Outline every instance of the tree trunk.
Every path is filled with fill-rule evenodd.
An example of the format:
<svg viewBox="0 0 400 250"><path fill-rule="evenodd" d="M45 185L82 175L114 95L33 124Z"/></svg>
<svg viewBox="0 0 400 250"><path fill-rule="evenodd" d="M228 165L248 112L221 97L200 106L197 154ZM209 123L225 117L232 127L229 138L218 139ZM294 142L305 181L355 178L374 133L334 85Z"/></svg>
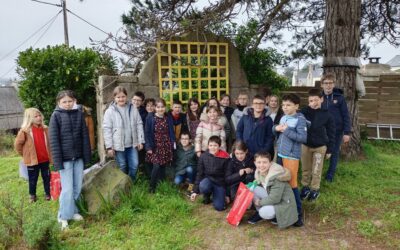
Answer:
<svg viewBox="0 0 400 250"><path fill-rule="evenodd" d="M324 49L324 73L333 72L336 76L336 87L340 88L344 91L344 95L346 100L350 115L350 119L352 124L352 131L350 143L342 146L342 153L348 158L355 158L359 156L361 152L361 143L360 130L358 120L358 100L356 88L356 82L357 66L352 65L348 66L344 65L340 62L332 63L326 63L325 59L343 57L359 58L360 54L360 32L361 10L361 0L326 0L326 11L324 35L325 48Z"/></svg>

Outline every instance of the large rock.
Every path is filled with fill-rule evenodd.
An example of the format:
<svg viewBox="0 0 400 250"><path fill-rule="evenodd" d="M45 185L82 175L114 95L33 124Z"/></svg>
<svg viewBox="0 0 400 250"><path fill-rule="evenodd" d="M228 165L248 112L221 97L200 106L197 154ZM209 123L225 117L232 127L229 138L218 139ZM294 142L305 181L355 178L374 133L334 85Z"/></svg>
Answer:
<svg viewBox="0 0 400 250"><path fill-rule="evenodd" d="M82 191L82 194L87 205L88 211L90 214L94 214L98 212L101 207L103 202L102 199L103 198L108 202L115 202L119 195L121 191L126 192L132 186L132 181L130 177L119 170L115 161L110 161L102 165L95 165L90 168L85 170L84 175Z"/></svg>

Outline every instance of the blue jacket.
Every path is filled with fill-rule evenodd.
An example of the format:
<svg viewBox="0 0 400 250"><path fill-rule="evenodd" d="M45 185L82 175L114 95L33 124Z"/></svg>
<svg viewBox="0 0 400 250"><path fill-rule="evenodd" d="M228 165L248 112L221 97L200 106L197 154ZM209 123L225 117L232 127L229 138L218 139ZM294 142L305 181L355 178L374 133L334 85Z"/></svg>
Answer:
<svg viewBox="0 0 400 250"><path fill-rule="evenodd" d="M275 131L276 124L273 128L273 132L278 136L277 147L277 151L278 155L295 159L301 159L301 145L307 142L307 129L306 120L303 114L297 113L292 117L297 119L296 123L294 127L290 126L282 133ZM287 117L286 115L281 118L280 124L283 124L282 120Z"/></svg>
<svg viewBox="0 0 400 250"><path fill-rule="evenodd" d="M154 150L156 145L155 144L155 114L153 113L148 113L147 118L146 116L145 135L145 149L146 151L150 150ZM171 140L172 144L174 144L176 140L175 141L175 136L172 118L171 118L166 114L165 114L167 118L169 133L169 137Z"/></svg>
<svg viewBox="0 0 400 250"><path fill-rule="evenodd" d="M254 117L254 111L252 108L248 108L247 113L244 113L237 126L236 136L236 140L241 140L246 143L249 150L252 154L262 151L272 152L273 149L274 137L272 133L273 120L268 116L266 116L266 110L263 110L262 115L256 120Z"/></svg>
<svg viewBox="0 0 400 250"><path fill-rule="evenodd" d="M334 88L332 94L328 95L323 94L324 98L324 102L322 103L322 107L323 109L327 109L331 113L334 118L336 127L336 133L344 133L345 135L349 135L351 131L351 126L349 114L346 102L343 95L343 91L341 89L335 88Z"/></svg>
<svg viewBox="0 0 400 250"><path fill-rule="evenodd" d="M332 153L335 143L335 124L334 119L327 109L313 109L307 106L300 111L311 124L308 128L307 137L307 142L305 145L312 148L315 148L323 146L327 146L327 153Z"/></svg>

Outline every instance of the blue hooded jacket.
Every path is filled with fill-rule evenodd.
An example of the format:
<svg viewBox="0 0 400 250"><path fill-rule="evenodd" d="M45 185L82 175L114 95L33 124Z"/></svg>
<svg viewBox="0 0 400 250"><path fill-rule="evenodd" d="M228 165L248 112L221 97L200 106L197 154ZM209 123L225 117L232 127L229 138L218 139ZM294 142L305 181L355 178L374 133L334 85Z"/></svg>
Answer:
<svg viewBox="0 0 400 250"><path fill-rule="evenodd" d="M324 100L321 106L322 109L327 109L334 118L336 127L336 133L344 133L345 135L349 135L351 131L351 126L349 113L347 105L341 89L334 88L332 93L328 95L323 94Z"/></svg>

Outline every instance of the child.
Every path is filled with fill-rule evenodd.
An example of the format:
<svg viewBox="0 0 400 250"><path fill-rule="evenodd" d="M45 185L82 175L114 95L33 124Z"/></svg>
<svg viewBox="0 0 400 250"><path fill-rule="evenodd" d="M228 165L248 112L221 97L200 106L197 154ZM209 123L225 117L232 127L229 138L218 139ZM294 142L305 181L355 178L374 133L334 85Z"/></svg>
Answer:
<svg viewBox="0 0 400 250"><path fill-rule="evenodd" d="M200 118L201 121L205 121L206 122L208 121L207 108L213 106L217 107L218 113L218 119L217 123L223 127L225 132L226 138L229 136L231 131L229 123L226 116L225 115L223 110L221 107L219 102L216 98L212 97L206 102L204 107L203 108Z"/></svg>
<svg viewBox="0 0 400 250"><path fill-rule="evenodd" d="M188 129L190 133L190 135L192 139L196 137L196 132L197 128L200 123L200 104L196 98L190 98L187 105L187 115L186 113Z"/></svg>
<svg viewBox="0 0 400 250"><path fill-rule="evenodd" d="M250 224L254 224L263 219L270 220L273 224L277 224L280 229L288 227L292 225L295 226L298 219L295 200L293 193L290 186L287 181L290 179L290 171L271 161L271 155L267 152L260 152L255 154L255 163L256 167L255 176L255 180L260 184L254 190L254 194L253 203L257 211L248 221Z"/></svg>
<svg viewBox="0 0 400 250"><path fill-rule="evenodd" d="M197 158L194 150L194 146L191 143L190 139L190 135L188 131L183 131L180 136L180 142L177 146L176 152L175 150L174 154L174 158L173 165L175 169L175 179L174 181L176 185L178 185L185 181L186 176L189 180L188 192L189 194L192 192L195 175L195 169L197 165Z"/></svg>
<svg viewBox="0 0 400 250"><path fill-rule="evenodd" d="M142 120L142 123L145 123L145 119L147 115L147 112L146 107L143 103L145 99L145 96L143 92L139 91L136 91L133 96L131 101L132 105L138 109L140 116Z"/></svg>
<svg viewBox="0 0 400 250"><path fill-rule="evenodd" d="M271 118L267 115L267 111L265 108L265 102L262 96L257 95L253 97L252 107L244 110L244 114L240 120L237 127L236 135L236 139L244 141L253 155L258 152L261 151L273 152L273 148L274 138L272 131L273 123Z"/></svg>
<svg viewBox="0 0 400 250"><path fill-rule="evenodd" d="M226 133L227 138L226 139L227 146L227 150L230 150L232 146L234 138L234 136L232 132L233 131L233 127L231 118L234 111L234 110L230 105L231 102L230 97L228 94L223 94L221 97L221 98L220 102L223 113L225 116L227 120L229 128L229 134Z"/></svg>
<svg viewBox="0 0 400 250"><path fill-rule="evenodd" d="M302 177L301 182L303 186L300 195L301 200L306 199L312 201L318 199L321 177L321 173L323 168L324 158L326 152L326 158L330 157L335 141L335 126L334 119L327 109L321 109L321 105L323 101L322 92L318 89L310 89L308 98L309 106L302 109L301 112L311 124L307 131L307 142L302 145L302 154L301 158L302 166Z"/></svg>
<svg viewBox="0 0 400 250"><path fill-rule="evenodd" d="M127 103L127 92L125 88L121 86L115 87L113 92L114 100L105 112L103 122L104 143L109 157L115 157L118 165L121 170L122 171L130 176L132 180L134 180L137 172L139 159L138 158L138 151L142 150L145 141L142 120L138 111L131 103Z"/></svg>
<svg viewBox="0 0 400 250"><path fill-rule="evenodd" d="M182 103L178 100L174 100L170 111L168 112L168 116L172 119L174 128L175 138L179 138L180 134L184 131L188 131L186 116L186 114L182 113Z"/></svg>
<svg viewBox="0 0 400 250"><path fill-rule="evenodd" d="M146 119L145 134L146 141L145 146L147 154L146 155L146 161L152 163L153 167L152 168L149 193L154 193L158 182L165 178L166 165L172 161L173 157L173 151L175 144L175 136L173 122L171 117L166 114L166 102L162 99L157 99L156 102L155 113L149 113Z"/></svg>
<svg viewBox="0 0 400 250"><path fill-rule="evenodd" d="M243 111L248 105L248 95L245 93L241 92L238 97L237 100L238 102L237 107L234 111L231 117L232 122L234 129L235 132L237 128L237 125L239 121L243 115Z"/></svg>
<svg viewBox="0 0 400 250"><path fill-rule="evenodd" d="M340 147L342 142L346 144L350 141L351 126L348 108L344 97L342 89L335 88L335 84L336 80L335 75L331 73L328 73L323 76L321 80L323 91L324 96L324 100L322 104L322 108L330 110L328 111L333 117L335 121L336 132L335 135L335 145L332 151L332 155L330 161L329 168L326 175L326 179L328 182L332 182L335 174L337 165L339 158Z"/></svg>
<svg viewBox="0 0 400 250"><path fill-rule="evenodd" d="M204 198L203 203L208 205L211 201L210 195L214 196L212 201L214 208L218 211L223 211L225 208L225 180L224 180L226 169L228 163L229 155L227 152L220 150L221 144L221 138L217 136L211 136L208 141L208 151L201 155L198 162L197 174L194 188L194 192L191 196L191 200L194 201L199 193L203 194Z"/></svg>
<svg viewBox="0 0 400 250"><path fill-rule="evenodd" d="M254 180L254 172L255 168L254 161L252 155L248 151L246 144L242 141L236 141L234 144L232 149L233 155L229 162L226 173L225 180L228 188L230 200L234 200L239 186L240 182L242 182L246 184Z"/></svg>
<svg viewBox="0 0 400 250"><path fill-rule="evenodd" d="M284 115L283 111L280 105L279 98L279 97L275 95L271 95L269 99L268 107L270 112L269 116L270 116L273 121L274 125L278 125L282 116Z"/></svg>
<svg viewBox="0 0 400 250"><path fill-rule="evenodd" d="M50 182L49 163L51 159L47 126L43 123L43 115L37 108L29 108L25 110L23 122L15 140L14 148L23 158L23 163L27 166L28 172L30 202L36 202L37 198L36 193L36 189L39 173L41 172L45 194L45 198L48 202L51 199L50 194Z"/></svg>
<svg viewBox="0 0 400 250"><path fill-rule="evenodd" d="M223 127L218 123L218 119L220 115L220 110L215 106L209 106L206 111L208 117L207 121L201 121L196 131L195 146L195 150L198 157L200 157L201 153L207 150L208 146L207 142L211 136L215 135L220 137L222 144L220 145L223 150L226 150L225 131Z"/></svg>
<svg viewBox="0 0 400 250"><path fill-rule="evenodd" d="M89 164L91 156L89 137L87 128L85 122L83 113L78 105L73 105L76 101L74 93L69 90L58 92L57 99L57 106L50 119L49 134L51 151L55 170L59 171L61 179L61 186L60 205L58 215L58 221L61 225L62 230L68 228L68 220L73 220L77 221L84 219L79 213L76 203L80 195L83 181L83 170L84 164Z"/></svg>
<svg viewBox="0 0 400 250"><path fill-rule="evenodd" d="M297 179L299 164L299 160L301 157L301 144L306 143L307 139L307 133L306 120L302 114L297 112L300 102L300 98L294 94L283 95L282 109L285 114L281 119L279 125L275 125L273 128L274 133L278 133L277 149L278 159L277 163L290 170L291 177L290 184L293 190L296 201L298 213L298 220L296 223L297 226L302 226L303 224L301 216L301 202L297 183Z"/></svg>

